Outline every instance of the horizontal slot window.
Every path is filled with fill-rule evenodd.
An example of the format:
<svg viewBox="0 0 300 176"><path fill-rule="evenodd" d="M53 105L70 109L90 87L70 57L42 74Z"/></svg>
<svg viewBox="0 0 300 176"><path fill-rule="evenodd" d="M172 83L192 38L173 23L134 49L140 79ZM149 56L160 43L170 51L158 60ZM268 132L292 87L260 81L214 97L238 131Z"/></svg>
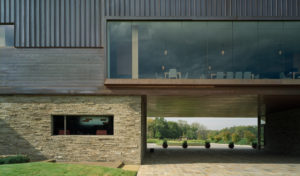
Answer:
<svg viewBox="0 0 300 176"><path fill-rule="evenodd" d="M300 22L296 21L189 21L142 22L126 21L112 21L108 23L108 78L127 79L300 79Z"/></svg>
<svg viewBox="0 0 300 176"><path fill-rule="evenodd" d="M86 116L68 115L62 116L64 115L56 115L52 116L52 124L53 122L52 133L54 135L113 135L113 116Z"/></svg>

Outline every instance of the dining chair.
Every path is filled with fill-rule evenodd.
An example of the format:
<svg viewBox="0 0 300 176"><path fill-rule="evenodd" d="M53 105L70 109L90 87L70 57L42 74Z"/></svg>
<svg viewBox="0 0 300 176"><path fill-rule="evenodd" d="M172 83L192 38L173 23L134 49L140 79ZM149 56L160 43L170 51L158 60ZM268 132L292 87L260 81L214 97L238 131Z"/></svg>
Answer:
<svg viewBox="0 0 300 176"><path fill-rule="evenodd" d="M233 72L227 72L226 75L226 79L233 79L234 75L233 77Z"/></svg>
<svg viewBox="0 0 300 176"><path fill-rule="evenodd" d="M206 75L205 74L201 74L200 77L200 79L207 79Z"/></svg>
<svg viewBox="0 0 300 176"><path fill-rule="evenodd" d="M174 78L177 79L177 70L175 69L169 69L168 79L169 78L170 79Z"/></svg>
<svg viewBox="0 0 300 176"><path fill-rule="evenodd" d="M285 72L281 72L280 75L280 79L286 79L286 77L284 73Z"/></svg>
<svg viewBox="0 0 300 176"><path fill-rule="evenodd" d="M244 79L251 79L251 72L244 72Z"/></svg>
<svg viewBox="0 0 300 176"><path fill-rule="evenodd" d="M224 79L224 72L217 72L216 77L216 79Z"/></svg>
<svg viewBox="0 0 300 176"><path fill-rule="evenodd" d="M236 72L235 75L235 79L242 79L243 77L243 73L241 72Z"/></svg>
<svg viewBox="0 0 300 176"><path fill-rule="evenodd" d="M188 79L188 73L187 71L184 77L184 79Z"/></svg>

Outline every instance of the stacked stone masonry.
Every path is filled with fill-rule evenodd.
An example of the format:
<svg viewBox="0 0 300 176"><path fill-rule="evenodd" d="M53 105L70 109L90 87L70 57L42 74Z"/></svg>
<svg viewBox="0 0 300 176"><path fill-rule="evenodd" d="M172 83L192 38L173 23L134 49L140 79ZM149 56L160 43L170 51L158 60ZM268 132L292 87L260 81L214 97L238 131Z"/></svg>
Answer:
<svg viewBox="0 0 300 176"><path fill-rule="evenodd" d="M21 154L29 155L32 160L55 159L62 161L122 161L129 164L141 164L141 127L141 96L0 96L0 155ZM114 135L110 136L102 135L65 135L52 136L52 115L114 115Z"/></svg>

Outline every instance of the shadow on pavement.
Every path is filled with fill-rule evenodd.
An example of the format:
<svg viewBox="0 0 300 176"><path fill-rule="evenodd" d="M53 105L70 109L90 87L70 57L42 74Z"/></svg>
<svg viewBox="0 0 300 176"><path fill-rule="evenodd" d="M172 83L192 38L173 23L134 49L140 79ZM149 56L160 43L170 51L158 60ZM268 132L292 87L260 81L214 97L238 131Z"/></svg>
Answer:
<svg viewBox="0 0 300 176"><path fill-rule="evenodd" d="M186 149L178 148L170 148L166 149L160 148L155 148L154 153L150 153L148 148L145 157L142 164L176 164L183 163L181 164L188 163L228 163L245 164L252 163L275 164L285 164L289 163L294 164L300 164L300 157L296 156L281 154L277 154L269 153L263 150L258 151L253 149L233 149L223 148L225 149L220 148L212 149L214 148L209 149L201 148L190 148Z"/></svg>

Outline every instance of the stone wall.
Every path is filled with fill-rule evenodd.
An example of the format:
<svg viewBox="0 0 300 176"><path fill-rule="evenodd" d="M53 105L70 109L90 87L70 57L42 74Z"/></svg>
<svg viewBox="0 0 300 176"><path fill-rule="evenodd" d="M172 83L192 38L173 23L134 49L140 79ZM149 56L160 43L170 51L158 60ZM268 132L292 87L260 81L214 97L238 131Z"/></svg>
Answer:
<svg viewBox="0 0 300 176"><path fill-rule="evenodd" d="M123 161L126 163L137 164L141 163L141 147L142 143L141 138L141 96L0 96L0 155L19 154L28 154L32 160L50 159L54 158L63 161ZM110 136L90 135L89 136L79 135L54 136L51 134L52 128L52 124L51 115L114 115L114 135Z"/></svg>
<svg viewBox="0 0 300 176"><path fill-rule="evenodd" d="M286 110L278 112L275 112L267 114L267 122L265 126L265 149L268 151L275 153L285 153L300 154L300 109L289 109L291 110Z"/></svg>

